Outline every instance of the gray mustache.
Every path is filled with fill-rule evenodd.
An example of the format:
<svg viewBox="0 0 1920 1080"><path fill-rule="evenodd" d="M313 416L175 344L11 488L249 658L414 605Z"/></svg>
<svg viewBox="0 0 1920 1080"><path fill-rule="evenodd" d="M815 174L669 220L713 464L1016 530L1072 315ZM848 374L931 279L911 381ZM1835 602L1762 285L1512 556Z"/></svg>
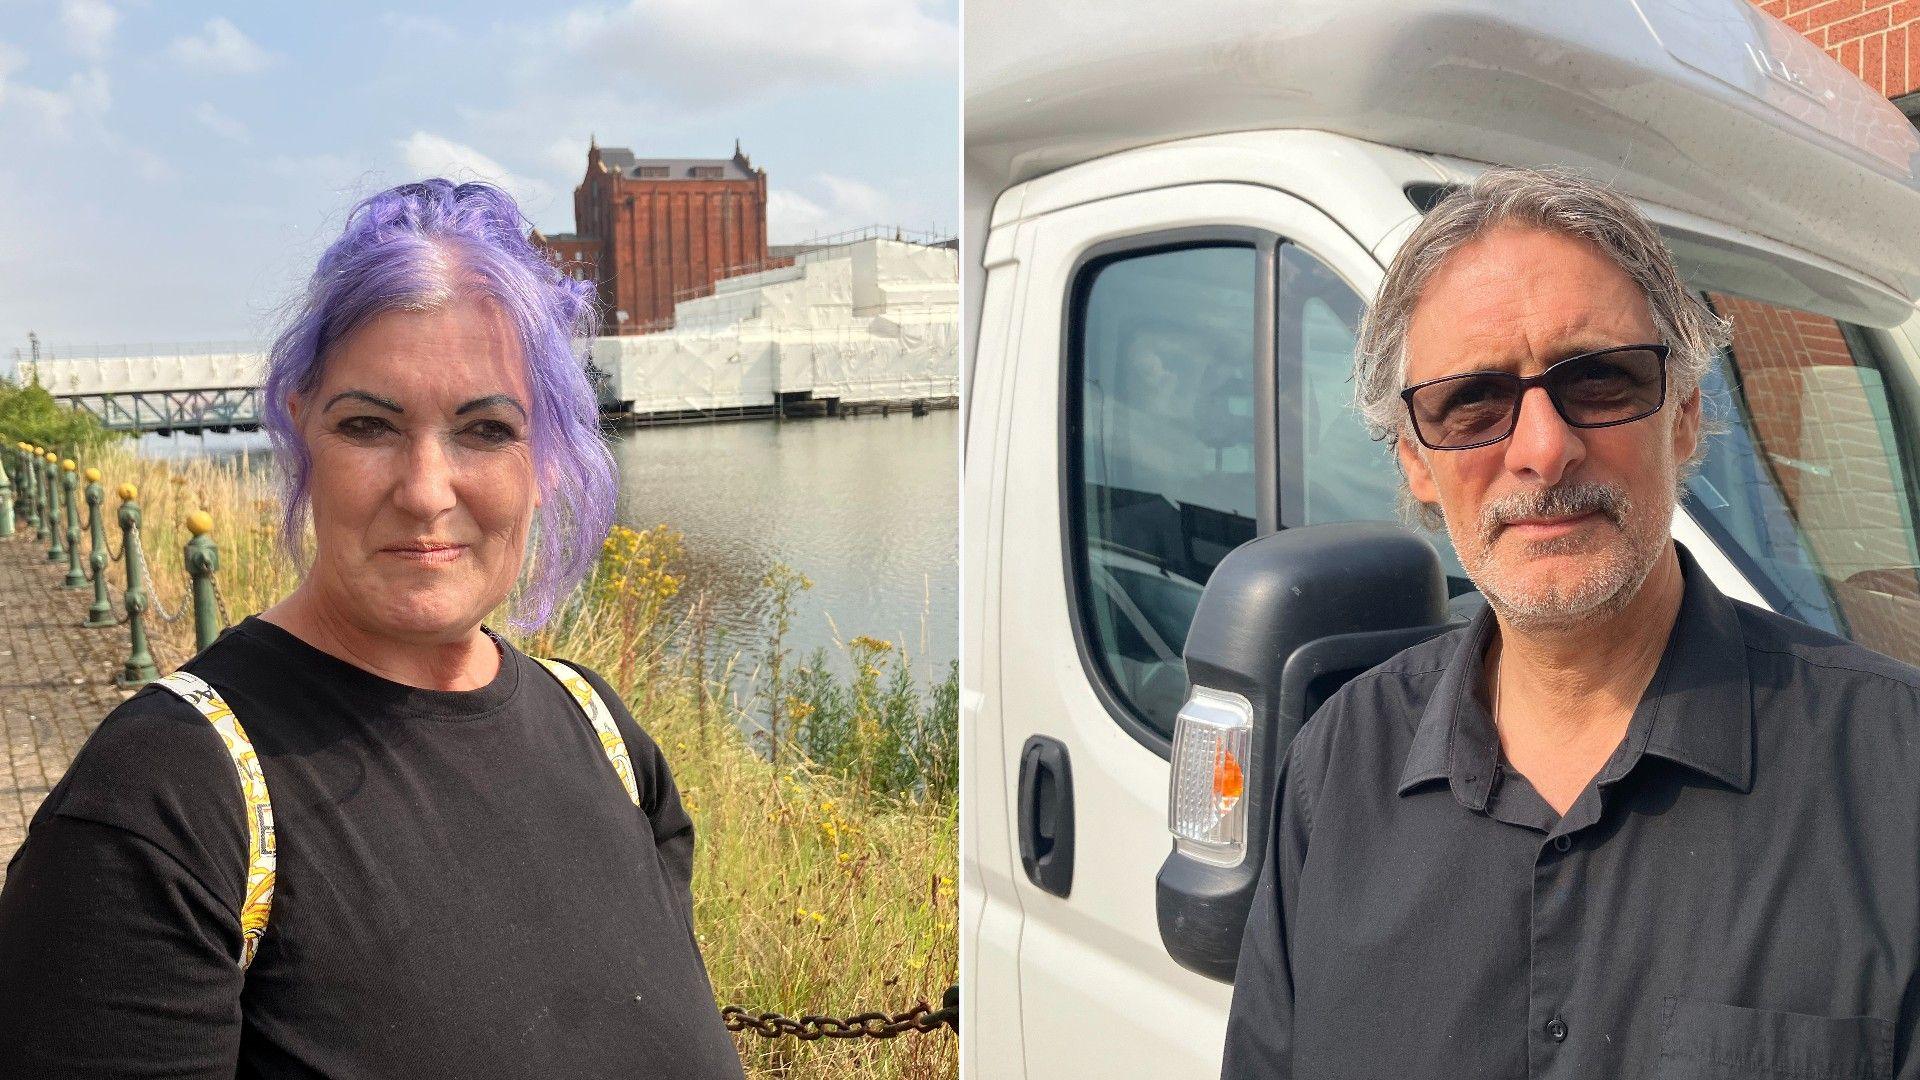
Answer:
<svg viewBox="0 0 1920 1080"><path fill-rule="evenodd" d="M1545 489L1516 491L1493 500L1482 508L1481 533L1483 542L1489 542L1500 529L1515 520L1531 517L1556 517L1600 513L1617 525L1623 523L1629 504L1628 496L1620 490L1598 482L1574 482Z"/></svg>

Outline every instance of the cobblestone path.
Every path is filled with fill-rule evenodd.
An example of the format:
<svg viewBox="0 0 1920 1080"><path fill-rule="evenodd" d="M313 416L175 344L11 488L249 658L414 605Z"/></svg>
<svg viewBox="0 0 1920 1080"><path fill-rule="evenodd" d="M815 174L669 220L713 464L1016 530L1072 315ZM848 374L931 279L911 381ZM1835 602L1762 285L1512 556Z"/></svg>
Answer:
<svg viewBox="0 0 1920 1080"><path fill-rule="evenodd" d="M0 884L4 884L6 866L25 836L27 825L49 790L59 780L93 727L126 697L113 683L128 650L125 628L83 628L93 589L62 589L66 566L46 560L47 542L36 540L31 527L0 539L0 738L4 738L5 760L0 762ZM118 601L118 582L112 596Z"/></svg>

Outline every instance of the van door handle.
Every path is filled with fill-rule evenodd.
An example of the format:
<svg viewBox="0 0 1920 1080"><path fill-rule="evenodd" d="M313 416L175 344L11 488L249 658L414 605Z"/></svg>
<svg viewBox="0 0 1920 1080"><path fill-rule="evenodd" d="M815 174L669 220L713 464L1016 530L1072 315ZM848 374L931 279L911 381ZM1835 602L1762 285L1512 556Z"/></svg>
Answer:
<svg viewBox="0 0 1920 1080"><path fill-rule="evenodd" d="M1019 841L1022 865L1031 882L1045 891L1064 898L1069 894L1072 882L1074 849L1074 809L1068 748L1057 740L1037 734L1029 738L1022 750L1018 784Z"/></svg>

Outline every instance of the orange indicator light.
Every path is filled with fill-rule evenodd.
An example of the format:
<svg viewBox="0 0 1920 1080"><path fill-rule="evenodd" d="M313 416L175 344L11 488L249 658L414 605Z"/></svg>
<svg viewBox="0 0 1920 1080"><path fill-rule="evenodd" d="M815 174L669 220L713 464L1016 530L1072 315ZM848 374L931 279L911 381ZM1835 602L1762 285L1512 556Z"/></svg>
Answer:
<svg viewBox="0 0 1920 1080"><path fill-rule="evenodd" d="M1213 775L1213 791L1222 811L1229 809L1239 800L1244 790L1244 777L1242 767L1231 750L1224 746L1218 746L1216 750Z"/></svg>

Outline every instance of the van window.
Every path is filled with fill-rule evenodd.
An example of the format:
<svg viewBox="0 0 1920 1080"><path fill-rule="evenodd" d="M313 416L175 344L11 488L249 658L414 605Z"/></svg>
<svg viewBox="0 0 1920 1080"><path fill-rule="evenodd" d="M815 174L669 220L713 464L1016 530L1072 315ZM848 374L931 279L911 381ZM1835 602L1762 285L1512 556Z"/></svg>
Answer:
<svg viewBox="0 0 1920 1080"><path fill-rule="evenodd" d="M1912 413L1885 376L1878 351L1865 332L1824 316L1720 293L1707 293L1710 304L1734 324L1734 339L1702 386L1730 430L1709 442L1703 466L1688 485L1693 510L1777 609L1909 663L1920 663L1920 549L1916 541L1915 482Z"/></svg>
<svg viewBox="0 0 1920 1080"><path fill-rule="evenodd" d="M1280 246L1276 287L1276 360L1281 382L1281 522L1284 527L1354 521L1397 521L1401 477L1387 445L1372 438L1352 404L1354 353L1365 303L1355 291L1317 259L1292 244ZM1472 589L1444 531L1421 533L1437 548L1454 596ZM1298 389L1288 392L1297 377Z"/></svg>
<svg viewBox="0 0 1920 1080"><path fill-rule="evenodd" d="M1150 728L1167 739L1187 689L1181 650L1204 584L1225 553L1256 535L1256 506L1254 390L1258 256L1252 245L1203 244L1126 253L1090 264L1076 282L1071 373L1078 420L1069 483L1078 487L1077 577L1086 643L1113 693Z"/></svg>

